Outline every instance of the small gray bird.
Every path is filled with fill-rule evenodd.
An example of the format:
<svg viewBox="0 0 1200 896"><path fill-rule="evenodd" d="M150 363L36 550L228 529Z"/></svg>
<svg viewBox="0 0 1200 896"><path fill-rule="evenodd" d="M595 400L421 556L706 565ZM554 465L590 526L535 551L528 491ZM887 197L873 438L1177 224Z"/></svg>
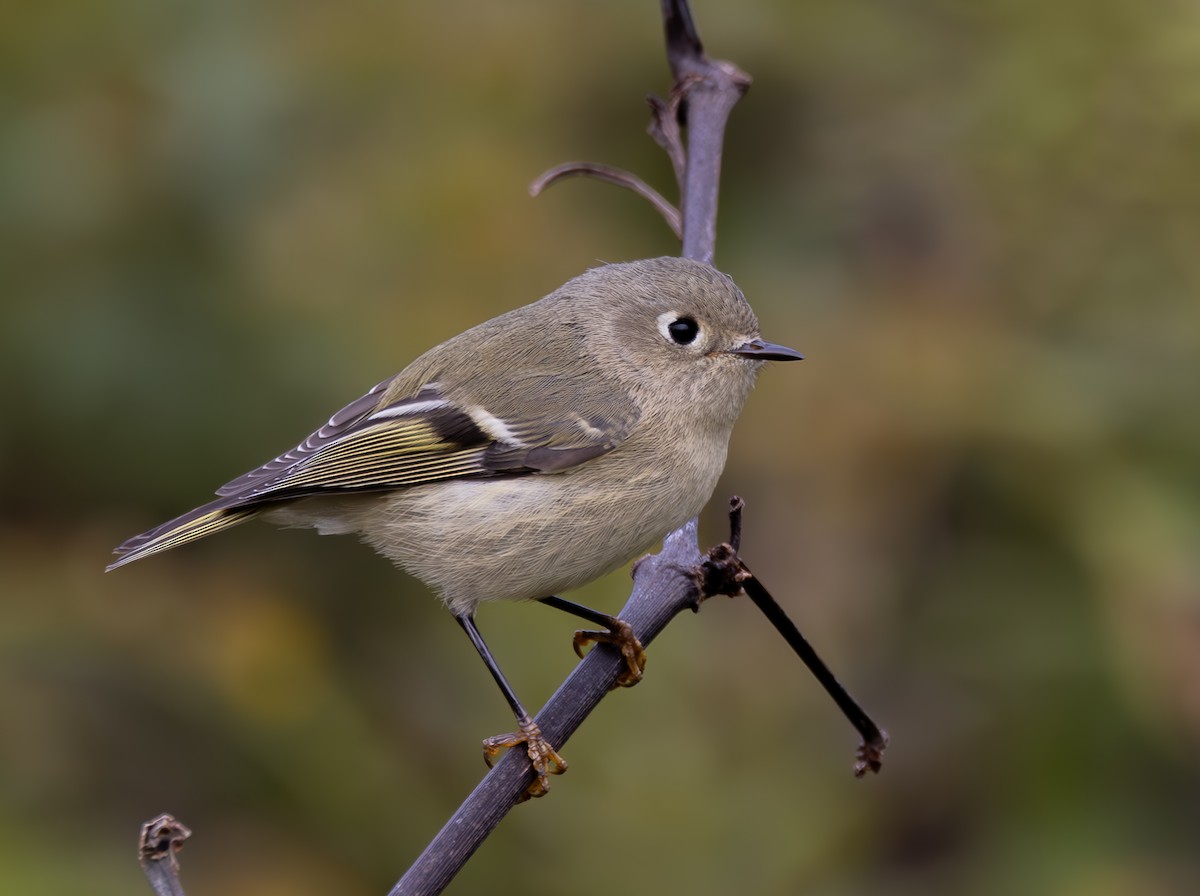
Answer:
<svg viewBox="0 0 1200 896"><path fill-rule="evenodd" d="M497 680L516 718L519 731L483 741L487 763L503 748L524 743L538 776L529 793L540 797L549 787L547 775L567 769L509 686L476 627L474 613L480 601L536 598L608 629L576 635L576 652L589 640L618 645L629 664L620 684L639 681L645 661L640 643L624 621L556 597L620 567L702 510L723 468L732 427L765 360L800 360L796 351L761 340L756 316L731 279L702 262L667 257L598 267L570 281L539 301L498 316L435 347L339 411L298 446L217 489L218 498L121 544L109 570L262 516L282 525L313 527L325 534L354 534L439 593Z"/></svg>

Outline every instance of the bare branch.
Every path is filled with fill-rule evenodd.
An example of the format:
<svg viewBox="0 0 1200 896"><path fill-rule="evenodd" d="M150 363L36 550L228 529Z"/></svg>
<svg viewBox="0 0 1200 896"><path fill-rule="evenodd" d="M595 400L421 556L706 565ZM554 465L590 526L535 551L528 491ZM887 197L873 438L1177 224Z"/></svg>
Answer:
<svg viewBox="0 0 1200 896"><path fill-rule="evenodd" d="M668 57L678 90L682 95L682 103L676 118L687 123L687 159L680 206L683 213L684 229L682 255L712 264L715 253L717 204L724 133L730 112L753 81L749 75L731 63L706 58L686 0L661 0Z"/></svg>
<svg viewBox="0 0 1200 896"><path fill-rule="evenodd" d="M163 814L143 824L139 837L139 862L147 879L157 896L186 896L178 877L179 867L176 855L182 848L184 841L191 836L191 831L169 814Z"/></svg>
<svg viewBox="0 0 1200 896"><path fill-rule="evenodd" d="M665 198L640 178L628 171L599 163L581 161L561 164L544 172L532 182L529 188L530 195L535 197L548 187L570 176L590 176L629 189L653 205L672 230L677 239L682 239L681 213Z"/></svg>

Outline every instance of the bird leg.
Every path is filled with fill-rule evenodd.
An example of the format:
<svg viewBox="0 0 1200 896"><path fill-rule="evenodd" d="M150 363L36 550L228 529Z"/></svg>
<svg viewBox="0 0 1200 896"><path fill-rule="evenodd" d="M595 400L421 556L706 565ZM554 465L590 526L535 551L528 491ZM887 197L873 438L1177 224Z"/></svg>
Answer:
<svg viewBox="0 0 1200 896"><path fill-rule="evenodd" d="M635 635L631 625L618 617L603 613L575 603L552 596L539 600L543 603L605 627L608 631L580 630L575 632L573 640L574 650L581 659L584 655L584 646L590 643L608 643L617 648L626 662L626 667L612 687L631 687L642 679L646 662L646 655L642 644Z"/></svg>
<svg viewBox="0 0 1200 896"><path fill-rule="evenodd" d="M530 762L537 776L526 792L525 799L543 796L549 791L549 774L563 774L569 765L554 749L519 700L503 674L482 637L472 615L456 615L456 619L468 635L505 697L516 718L519 731L487 738L483 741L484 762L491 768L495 759L503 749L525 743Z"/></svg>

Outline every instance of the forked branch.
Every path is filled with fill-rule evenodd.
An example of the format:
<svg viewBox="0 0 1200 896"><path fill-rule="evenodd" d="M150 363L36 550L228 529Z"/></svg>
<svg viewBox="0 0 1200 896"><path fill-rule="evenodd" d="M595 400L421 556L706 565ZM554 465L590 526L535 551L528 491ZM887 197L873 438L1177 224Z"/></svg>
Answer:
<svg viewBox="0 0 1200 896"><path fill-rule="evenodd" d="M732 63L707 58L686 0L661 0L668 60L675 80L666 100L653 95L646 97L653 114L647 131L670 158L680 195L679 210L635 175L621 169L593 162L568 163L541 174L530 187L532 195L568 175L592 176L629 189L651 202L682 242L682 256L712 264L715 252L717 203L724 134L730 112L751 84L751 77ZM686 125L686 145L682 134Z"/></svg>

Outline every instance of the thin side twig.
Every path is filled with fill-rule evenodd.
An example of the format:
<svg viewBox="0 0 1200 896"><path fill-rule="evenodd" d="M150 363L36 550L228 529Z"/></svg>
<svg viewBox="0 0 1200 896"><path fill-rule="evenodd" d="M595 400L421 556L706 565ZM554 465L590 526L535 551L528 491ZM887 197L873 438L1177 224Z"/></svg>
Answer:
<svg viewBox="0 0 1200 896"><path fill-rule="evenodd" d="M561 164L544 172L529 185L530 195L536 197L545 189L563 179L573 176L590 176L630 190L650 203L660 213L678 240L682 238L682 222L679 210L660 194L639 177L625 170L599 163L581 161Z"/></svg>
<svg viewBox="0 0 1200 896"><path fill-rule="evenodd" d="M736 496L730 501L730 540L711 549L697 571L697 582L700 600L719 594L732 596L745 592L805 664L863 739L856 754L855 777L861 777L868 772L877 773L881 770L883 754L888 744L888 737L844 688L808 641L739 556L744 501Z"/></svg>

